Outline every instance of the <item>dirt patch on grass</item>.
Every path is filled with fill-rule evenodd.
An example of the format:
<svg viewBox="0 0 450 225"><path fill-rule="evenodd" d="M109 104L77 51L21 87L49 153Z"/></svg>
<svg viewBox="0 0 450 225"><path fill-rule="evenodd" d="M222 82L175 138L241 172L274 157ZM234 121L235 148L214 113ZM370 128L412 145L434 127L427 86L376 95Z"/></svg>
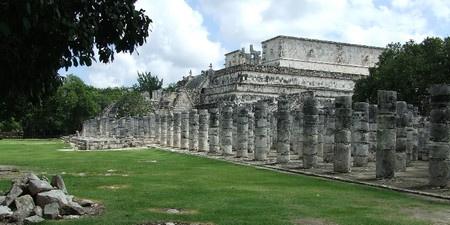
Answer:
<svg viewBox="0 0 450 225"><path fill-rule="evenodd" d="M337 225L337 223L330 222L330 221L318 218L304 218L300 219L297 219L293 221L293 224L300 225Z"/></svg>
<svg viewBox="0 0 450 225"><path fill-rule="evenodd" d="M20 172L18 168L14 166L8 165L0 165L0 179L4 179L9 180L13 178L21 176L24 172Z"/></svg>
<svg viewBox="0 0 450 225"><path fill-rule="evenodd" d="M189 222L171 221L148 221L150 222L145 222L137 224L138 225L215 225L214 223L208 222Z"/></svg>
<svg viewBox="0 0 450 225"><path fill-rule="evenodd" d="M117 184L115 185L111 185L99 186L98 188L102 189L115 190L130 188L128 187L130 186L121 184Z"/></svg>
<svg viewBox="0 0 450 225"><path fill-rule="evenodd" d="M179 214L183 215L188 214L198 214L198 212L199 211L190 209L172 208L149 208L148 210L152 212L160 213L173 214Z"/></svg>
<svg viewBox="0 0 450 225"><path fill-rule="evenodd" d="M418 208L414 207L416 208L403 208L402 207L401 212L406 214L410 217L411 217L415 219L423 220L429 222L434 225L448 225L450 220L450 210L446 209L443 210L439 209L430 209Z"/></svg>

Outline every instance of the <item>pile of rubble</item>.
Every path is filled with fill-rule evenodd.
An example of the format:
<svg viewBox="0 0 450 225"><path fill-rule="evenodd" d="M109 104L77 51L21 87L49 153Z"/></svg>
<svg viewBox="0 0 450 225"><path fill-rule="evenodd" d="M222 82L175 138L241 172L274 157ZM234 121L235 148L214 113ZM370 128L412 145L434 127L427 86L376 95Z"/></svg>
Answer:
<svg viewBox="0 0 450 225"><path fill-rule="evenodd" d="M13 180L11 190L4 196L0 195L0 224L32 224L41 222L47 219L71 219L78 218L83 215L90 215L97 211L99 205L89 200L83 199L74 199L74 196L68 194L65 184L61 176L57 175L52 177L51 182L46 178L41 179L30 172L23 177Z"/></svg>

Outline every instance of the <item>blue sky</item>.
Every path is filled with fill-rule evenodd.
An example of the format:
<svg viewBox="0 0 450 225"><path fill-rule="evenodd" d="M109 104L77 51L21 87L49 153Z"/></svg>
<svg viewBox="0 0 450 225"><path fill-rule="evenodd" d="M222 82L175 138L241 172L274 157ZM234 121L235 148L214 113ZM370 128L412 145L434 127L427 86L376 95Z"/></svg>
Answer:
<svg viewBox="0 0 450 225"><path fill-rule="evenodd" d="M81 67L71 68L67 71L59 70L62 75L72 73L79 76L87 83L96 87L129 86L135 83L138 71L148 71L163 78L165 84L175 82L188 74L191 69L195 75L208 68L210 62L215 70L223 67L223 54L253 44L256 48L260 48L260 42L278 35L287 35L385 47L390 42L404 42L411 39L419 42L428 36L450 37L450 0L395 0L391 1L381 0L256 0L139 0L136 7L145 9L147 14L154 20L151 33L145 45L138 48L139 54L116 54L114 62L107 64L95 63L90 67Z"/></svg>

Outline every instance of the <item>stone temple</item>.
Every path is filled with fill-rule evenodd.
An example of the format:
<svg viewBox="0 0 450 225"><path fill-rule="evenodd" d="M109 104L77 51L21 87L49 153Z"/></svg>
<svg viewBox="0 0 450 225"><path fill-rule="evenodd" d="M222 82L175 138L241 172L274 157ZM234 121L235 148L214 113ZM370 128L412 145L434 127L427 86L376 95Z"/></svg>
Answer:
<svg viewBox="0 0 450 225"><path fill-rule="evenodd" d="M118 118L108 110L102 115L84 122L82 131L68 139L79 150L90 150L129 147L152 146L187 153L200 154L266 166L276 165L283 169L307 170L321 176L337 180L334 174L343 174L340 179L350 179L355 182L382 187L388 182L391 188L412 189L419 187L448 187L450 179L450 109L450 84L432 85L429 90L432 110L429 116L418 114L418 107L403 101L397 101L397 92L387 90L378 90L378 100L376 104L351 101L355 81L369 75L369 68L375 66L383 48L283 36L278 36L262 42L262 52L256 51L250 45L250 51L238 50L225 54L225 67L218 70L209 69L196 76L190 74L177 83L175 90L170 92L154 91L151 101L153 111L146 115ZM437 189L426 189L432 192Z"/></svg>
<svg viewBox="0 0 450 225"><path fill-rule="evenodd" d="M224 68L217 70L209 69L196 76L190 74L177 83L177 91L173 93L163 93L157 90L153 95L153 101L163 108L168 107L175 109L207 108L220 102L232 102L238 105L245 103L253 103L259 100L277 97L281 94L290 94L311 91L322 101L330 100L337 96L352 95L355 81L369 74L369 67L373 67L384 48L352 44L285 36L278 36L261 42L262 53L254 50L252 44L248 53L244 49L232 51L226 54Z"/></svg>

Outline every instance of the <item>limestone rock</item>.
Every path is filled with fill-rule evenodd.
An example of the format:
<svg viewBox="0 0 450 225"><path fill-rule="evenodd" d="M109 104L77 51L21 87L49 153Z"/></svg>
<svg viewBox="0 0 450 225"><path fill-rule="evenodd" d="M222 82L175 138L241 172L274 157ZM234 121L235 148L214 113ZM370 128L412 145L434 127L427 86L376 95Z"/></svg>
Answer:
<svg viewBox="0 0 450 225"><path fill-rule="evenodd" d="M24 219L24 224L26 225L31 224L35 224L43 222L44 220L41 216L35 215L34 216L28 217Z"/></svg>
<svg viewBox="0 0 450 225"><path fill-rule="evenodd" d="M31 180L28 185L28 190L30 193L30 194L34 196L35 195L39 193L48 191L53 190L53 188L48 182L40 180Z"/></svg>
<svg viewBox="0 0 450 225"><path fill-rule="evenodd" d="M12 211L9 207L5 206L0 206L0 219L8 218L9 217L13 215L13 212Z"/></svg>
<svg viewBox="0 0 450 225"><path fill-rule="evenodd" d="M55 175L57 176L53 176L51 181L51 185L54 187L58 188L58 189L63 191L66 194L68 194L68 192L65 185L63 178L59 175Z"/></svg>
<svg viewBox="0 0 450 225"><path fill-rule="evenodd" d="M36 195L36 204L42 207L43 207L48 204L53 203L57 203L61 206L67 205L69 202L65 194L60 190L50 190L52 191L42 192ZM44 209L44 213L45 215L45 211Z"/></svg>
<svg viewBox="0 0 450 225"><path fill-rule="evenodd" d="M95 204L94 202L88 199L83 199L75 201L83 207L89 207Z"/></svg>
<svg viewBox="0 0 450 225"><path fill-rule="evenodd" d="M25 195L15 199L15 205L17 210L15 211L13 215L16 220L18 221L22 221L32 213L35 206L33 199L30 195Z"/></svg>
<svg viewBox="0 0 450 225"><path fill-rule="evenodd" d="M51 219L57 219L59 215L60 205L56 202L52 202L54 203L46 204L44 207L43 214L44 218Z"/></svg>
<svg viewBox="0 0 450 225"><path fill-rule="evenodd" d="M63 206L62 209L62 214L65 215L81 215L85 214L85 211L81 205L75 202L69 202L69 203Z"/></svg>
<svg viewBox="0 0 450 225"><path fill-rule="evenodd" d="M7 196L0 196L0 205L3 205L4 200L5 202L6 197Z"/></svg>
<svg viewBox="0 0 450 225"><path fill-rule="evenodd" d="M3 205L8 206L19 196L23 193L23 191L21 187L16 183L14 183L12 187L6 197L3 203Z"/></svg>
<svg viewBox="0 0 450 225"><path fill-rule="evenodd" d="M38 216L41 217L43 216L43 211L42 207L38 206L34 206L36 207L33 209L33 214Z"/></svg>

